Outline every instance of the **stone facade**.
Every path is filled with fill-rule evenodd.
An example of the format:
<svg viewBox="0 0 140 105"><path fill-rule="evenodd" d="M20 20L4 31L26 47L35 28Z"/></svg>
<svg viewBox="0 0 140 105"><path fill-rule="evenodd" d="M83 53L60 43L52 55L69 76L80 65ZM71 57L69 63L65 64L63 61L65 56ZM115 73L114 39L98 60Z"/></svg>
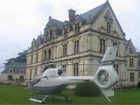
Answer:
<svg viewBox="0 0 140 105"><path fill-rule="evenodd" d="M125 38L125 34L122 29L110 5L108 1L103 4L89 11L80 15L75 14L76 11L69 9L69 21L62 22L51 17L49 17L49 20L44 30L44 34L39 35L37 39L33 39L31 46L28 50L27 59L26 82L30 82L36 75L42 75L45 65L49 63L55 63L58 68L64 68L67 76L71 76L73 75L77 76L84 75L94 75L99 65L102 58L107 47L112 46L118 46L117 57L114 66L120 78L121 82L118 83L118 86L123 86L136 85L138 81L138 70L137 57L135 49L131 41L127 41ZM133 48L133 53L129 54L129 48ZM133 62L133 66L130 67L130 57L133 61L131 60L131 64Z"/></svg>
<svg viewBox="0 0 140 105"><path fill-rule="evenodd" d="M1 81L0 82L5 83L21 84L24 84L25 80L24 82L25 78L25 73L26 67L26 63L22 62L18 62L12 61L11 63L7 65L3 71L1 73Z"/></svg>
<svg viewBox="0 0 140 105"><path fill-rule="evenodd" d="M16 83L20 84L24 83L25 77L26 63L20 62L12 62L12 63L5 67L5 68L1 73L1 82L4 83Z"/></svg>

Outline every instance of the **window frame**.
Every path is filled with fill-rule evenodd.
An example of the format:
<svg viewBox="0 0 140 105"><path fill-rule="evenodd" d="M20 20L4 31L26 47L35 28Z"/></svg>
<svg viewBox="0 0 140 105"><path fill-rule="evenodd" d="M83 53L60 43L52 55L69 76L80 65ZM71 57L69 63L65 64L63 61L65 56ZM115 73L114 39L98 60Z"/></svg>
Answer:
<svg viewBox="0 0 140 105"><path fill-rule="evenodd" d="M105 39L100 39L100 43L99 41L100 45L100 53L105 53L105 46L106 42Z"/></svg>
<svg viewBox="0 0 140 105"><path fill-rule="evenodd" d="M73 66L73 74L74 76L78 76L79 74L79 64L78 63L74 63Z"/></svg>

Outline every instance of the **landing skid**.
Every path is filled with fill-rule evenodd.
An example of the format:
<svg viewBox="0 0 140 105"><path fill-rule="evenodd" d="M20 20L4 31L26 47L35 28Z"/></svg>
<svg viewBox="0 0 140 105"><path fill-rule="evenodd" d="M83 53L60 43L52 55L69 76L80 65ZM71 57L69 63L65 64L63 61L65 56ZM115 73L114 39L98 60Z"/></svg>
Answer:
<svg viewBox="0 0 140 105"><path fill-rule="evenodd" d="M37 99L33 98L29 98L30 101L40 103L42 104L45 103L46 98L42 98L42 100Z"/></svg>
<svg viewBox="0 0 140 105"><path fill-rule="evenodd" d="M30 101L43 104L43 102L44 104L46 100L48 96L48 95L43 96L40 100L35 98L33 98L34 93L32 93L32 95L29 99Z"/></svg>
<svg viewBox="0 0 140 105"><path fill-rule="evenodd" d="M62 99L67 101L71 101L73 100L65 95L61 94L58 95L51 95L55 98L58 99Z"/></svg>
<svg viewBox="0 0 140 105"><path fill-rule="evenodd" d="M42 99L41 97L41 100L34 98L33 97L33 93L31 98L29 98L30 101L38 103L43 104L45 103L48 96L49 95L45 95ZM66 100L67 101L72 101L71 98L67 97L66 95L60 94L58 95L51 95L53 98Z"/></svg>

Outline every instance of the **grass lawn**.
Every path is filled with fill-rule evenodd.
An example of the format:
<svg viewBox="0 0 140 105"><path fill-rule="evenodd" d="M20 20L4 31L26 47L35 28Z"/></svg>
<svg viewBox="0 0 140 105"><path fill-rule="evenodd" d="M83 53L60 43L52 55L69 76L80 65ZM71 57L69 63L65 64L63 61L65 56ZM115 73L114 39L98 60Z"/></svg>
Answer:
<svg viewBox="0 0 140 105"><path fill-rule="evenodd" d="M115 105L122 104L129 105L140 104L140 89L134 88L130 89L117 90L115 91L116 93L114 97L111 97L112 102L110 103L103 97L78 97L74 95L72 91L64 91L63 93L69 96L72 100L71 102L68 102L64 100L56 99L49 99L47 100L47 104L92 104L101 105L99 104L106 105L104 104ZM34 104L34 103L29 101L29 98L31 94L31 92L24 87L14 86L12 86L0 85L0 104Z"/></svg>

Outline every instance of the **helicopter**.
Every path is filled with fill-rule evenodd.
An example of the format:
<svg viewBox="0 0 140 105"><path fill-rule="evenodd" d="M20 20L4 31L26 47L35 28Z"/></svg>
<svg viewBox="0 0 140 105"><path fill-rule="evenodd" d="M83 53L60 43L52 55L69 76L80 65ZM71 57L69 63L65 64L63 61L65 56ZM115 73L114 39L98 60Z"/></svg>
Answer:
<svg viewBox="0 0 140 105"><path fill-rule="evenodd" d="M87 81L91 81L95 83L102 93L110 103L112 101L108 98L111 96L114 96L114 86L117 82L119 79L118 75L115 70L113 66L114 61L116 57L116 55L117 47L115 46L112 47L108 47L104 55L100 65L96 72L94 76L62 76L63 72L63 70L58 68L56 68L54 64L46 65L44 73L40 76L36 76L31 83L32 96L28 99L31 101L39 103L45 103L46 100L49 95L53 95L57 98L64 99L69 101L71 100L70 98L66 96L61 94L62 91L69 85L81 83ZM33 98L33 94L40 94L44 96L40 99L37 99Z"/></svg>

